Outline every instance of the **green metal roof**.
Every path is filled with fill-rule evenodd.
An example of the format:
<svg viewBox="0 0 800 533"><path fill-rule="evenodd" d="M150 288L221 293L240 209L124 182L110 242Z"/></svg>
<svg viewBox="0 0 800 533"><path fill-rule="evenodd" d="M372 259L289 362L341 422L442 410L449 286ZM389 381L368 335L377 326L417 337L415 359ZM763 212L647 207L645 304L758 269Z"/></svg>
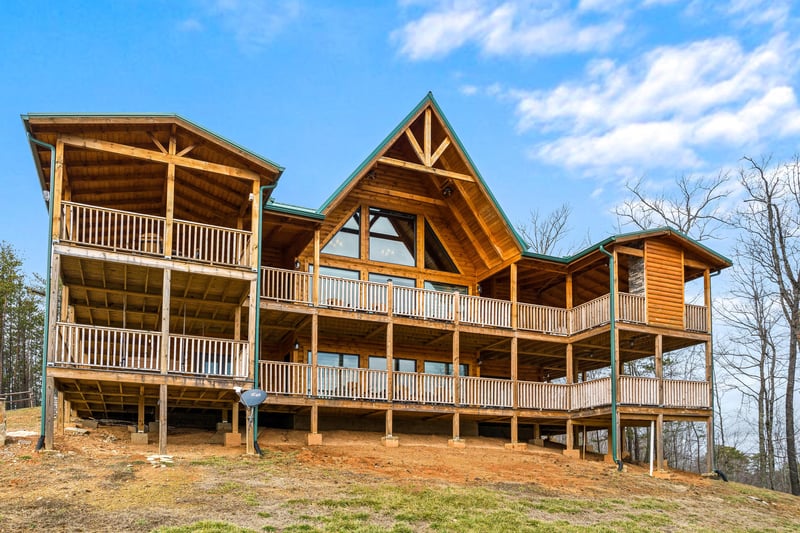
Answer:
<svg viewBox="0 0 800 533"><path fill-rule="evenodd" d="M280 213L303 217L316 220L325 220L325 215L311 208L303 207L280 203L270 198L265 206L265 210Z"/></svg>
<svg viewBox="0 0 800 533"><path fill-rule="evenodd" d="M281 166L267 158L256 153L230 140L175 113L30 113L21 115L26 131L31 132L28 126L30 118L42 117L40 118L49 117L55 118L62 117L66 118L73 117L85 117L98 118L107 117L140 119L145 118L162 118L173 119L180 121L201 132L215 139L221 143L226 144L249 155L250 156L275 169L280 177L285 169Z"/></svg>
<svg viewBox="0 0 800 533"><path fill-rule="evenodd" d="M730 259L718 253L683 233L670 227L665 226L656 228L614 235L596 243L570 256L561 257L535 253L528 251L523 252L522 256L529 258L538 259L555 262L563 264L568 264L585 256L609 244L622 240L628 240L653 236L660 234L672 234L684 240L706 252L729 266L733 264Z"/></svg>

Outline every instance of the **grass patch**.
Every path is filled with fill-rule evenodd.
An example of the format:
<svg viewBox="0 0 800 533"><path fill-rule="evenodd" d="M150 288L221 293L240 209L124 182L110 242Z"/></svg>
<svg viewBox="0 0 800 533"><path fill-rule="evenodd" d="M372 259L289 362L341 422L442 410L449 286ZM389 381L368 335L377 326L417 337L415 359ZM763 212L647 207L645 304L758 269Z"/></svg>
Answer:
<svg viewBox="0 0 800 533"><path fill-rule="evenodd" d="M681 505L676 502L662 499L648 498L643 498L641 499L633 500L626 505L631 509L644 510L649 510L672 511L680 509Z"/></svg>
<svg viewBox="0 0 800 533"><path fill-rule="evenodd" d="M602 501L597 501L579 500L559 498L547 498L535 501L530 504L530 508L541 511L554 514L569 514L573 515L587 512L602 513L614 506L608 500Z"/></svg>

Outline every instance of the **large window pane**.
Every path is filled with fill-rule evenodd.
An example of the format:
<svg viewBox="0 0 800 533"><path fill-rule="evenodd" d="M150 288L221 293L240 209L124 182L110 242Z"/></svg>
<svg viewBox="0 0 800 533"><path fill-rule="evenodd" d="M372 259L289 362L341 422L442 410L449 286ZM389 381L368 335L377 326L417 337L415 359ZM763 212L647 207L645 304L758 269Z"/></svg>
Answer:
<svg viewBox="0 0 800 533"><path fill-rule="evenodd" d="M320 266L320 275L329 277L320 279L320 303L327 306L348 308L354 307L358 304L360 295L358 285L356 284L329 278L341 278L343 280L358 280L361 274L357 271L324 266ZM309 270L313 271L313 267Z"/></svg>
<svg viewBox="0 0 800 533"><path fill-rule="evenodd" d="M443 375L453 375L453 364L451 363L432 361L424 361L424 373L428 374ZM460 364L459 367L460 376L468 376L468 364Z"/></svg>
<svg viewBox="0 0 800 533"><path fill-rule="evenodd" d="M413 215L375 208L370 208L369 235L369 256L370 260L408 266L416 266L416 217Z"/></svg>
<svg viewBox="0 0 800 533"><path fill-rule="evenodd" d="M360 211L357 210L347 222L329 241L321 250L324 253L354 258L360 258Z"/></svg>
<svg viewBox="0 0 800 533"><path fill-rule="evenodd" d="M425 221L424 244L425 255L424 262L424 267L428 269L454 273L458 273L458 269L428 222L429 221Z"/></svg>
<svg viewBox="0 0 800 533"><path fill-rule="evenodd" d="M393 358L394 366L394 371L405 372L416 372L416 361L412 359ZM369 368L375 370L386 370L386 357L380 356L369 356Z"/></svg>

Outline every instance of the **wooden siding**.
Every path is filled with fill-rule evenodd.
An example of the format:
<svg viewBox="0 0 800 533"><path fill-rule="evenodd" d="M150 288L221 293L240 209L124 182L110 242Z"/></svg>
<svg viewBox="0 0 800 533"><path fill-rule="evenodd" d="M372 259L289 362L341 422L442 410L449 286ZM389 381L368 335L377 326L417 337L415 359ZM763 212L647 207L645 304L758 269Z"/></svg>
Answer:
<svg viewBox="0 0 800 533"><path fill-rule="evenodd" d="M683 328L684 322L684 298L683 255L682 250L664 241L648 240L645 244L645 266L647 313L648 323L679 328Z"/></svg>

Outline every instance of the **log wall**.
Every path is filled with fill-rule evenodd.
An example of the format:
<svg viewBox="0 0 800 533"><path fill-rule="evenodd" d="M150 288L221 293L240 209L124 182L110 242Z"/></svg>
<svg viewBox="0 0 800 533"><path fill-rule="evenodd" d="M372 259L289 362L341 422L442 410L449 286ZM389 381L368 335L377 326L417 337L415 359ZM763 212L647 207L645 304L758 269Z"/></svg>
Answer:
<svg viewBox="0 0 800 533"><path fill-rule="evenodd" d="M645 266L647 313L648 323L679 328L684 328L684 286L682 250L666 242L653 240L647 240L645 244Z"/></svg>

